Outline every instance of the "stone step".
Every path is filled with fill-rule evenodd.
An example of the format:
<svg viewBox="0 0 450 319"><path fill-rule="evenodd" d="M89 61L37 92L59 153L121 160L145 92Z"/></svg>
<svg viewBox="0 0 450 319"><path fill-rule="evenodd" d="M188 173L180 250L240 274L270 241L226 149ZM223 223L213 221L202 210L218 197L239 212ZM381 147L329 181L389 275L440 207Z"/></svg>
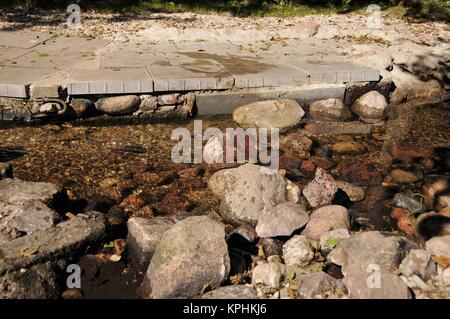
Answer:
<svg viewBox="0 0 450 319"><path fill-rule="evenodd" d="M215 115L230 114L239 106L258 101L277 99L294 99L300 104L307 104L313 101L328 98L336 98L343 99L346 87L344 84L317 84L304 86L285 88L273 88L251 89L236 91L205 93L196 94L197 115Z"/></svg>

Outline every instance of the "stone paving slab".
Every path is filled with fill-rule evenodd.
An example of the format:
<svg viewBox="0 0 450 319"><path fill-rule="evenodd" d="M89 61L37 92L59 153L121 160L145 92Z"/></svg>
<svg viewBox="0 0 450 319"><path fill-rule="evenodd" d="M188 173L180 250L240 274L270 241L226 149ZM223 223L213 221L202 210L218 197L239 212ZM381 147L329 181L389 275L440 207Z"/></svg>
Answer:
<svg viewBox="0 0 450 319"><path fill-rule="evenodd" d="M74 37L54 36L50 33L22 30L20 31L0 31L0 65L4 65L6 69L0 70L0 96L19 97L27 97L29 84L36 82L36 92L43 92L40 87L68 86L68 93L73 95L96 94L115 94L202 90L248 89L253 88L295 86L320 83L329 84L356 82L378 81L380 77L378 71L354 64L341 61L336 52L337 42L311 41L293 41L239 42L221 41L219 37L206 41L167 41L135 40L127 42L112 42L108 40ZM58 75L50 77L48 81L42 82L42 78L46 78L59 71ZM16 73L7 73L18 69Z"/></svg>
<svg viewBox="0 0 450 319"><path fill-rule="evenodd" d="M28 30L18 30L16 31L0 31L0 45L5 46L28 49L33 47L49 39L54 35L48 32L35 32Z"/></svg>
<svg viewBox="0 0 450 319"><path fill-rule="evenodd" d="M73 70L69 76L68 93L72 95L105 94L145 93L149 93L153 92L153 81L147 70L144 68L117 68L115 69L111 69Z"/></svg>
<svg viewBox="0 0 450 319"><path fill-rule="evenodd" d="M346 62L336 61L323 61L311 59L290 58L288 63L293 65L309 73L310 77L310 84L323 83L338 83L359 82L378 81L380 77L380 73L376 70L360 66Z"/></svg>
<svg viewBox="0 0 450 319"><path fill-rule="evenodd" d="M9 60L17 58L30 52L30 49L18 48L8 47L4 46L0 46L0 63L4 63L8 61Z"/></svg>
<svg viewBox="0 0 450 319"><path fill-rule="evenodd" d="M110 51L100 53L99 63L101 68L107 68L124 67L132 68L141 67L145 67L149 65L166 65L166 66L170 65L169 61L167 57L164 53L148 52L124 52Z"/></svg>
<svg viewBox="0 0 450 319"><path fill-rule="evenodd" d="M148 68L154 81L154 92L173 91L209 90L231 89L234 83L234 79L232 75L219 65L213 64L204 65L174 66L160 66L156 65L148 66Z"/></svg>
<svg viewBox="0 0 450 319"><path fill-rule="evenodd" d="M44 69L35 69L20 67L5 66L0 68L0 96L23 98L27 98L29 96L28 89L31 83L41 80L48 77L54 73L54 70Z"/></svg>
<svg viewBox="0 0 450 319"><path fill-rule="evenodd" d="M307 84L309 83L309 74L295 67L266 59L259 60L255 59L249 60L236 59L226 64L226 69L232 74L235 79L235 88L255 88L266 87L289 86L297 86Z"/></svg>

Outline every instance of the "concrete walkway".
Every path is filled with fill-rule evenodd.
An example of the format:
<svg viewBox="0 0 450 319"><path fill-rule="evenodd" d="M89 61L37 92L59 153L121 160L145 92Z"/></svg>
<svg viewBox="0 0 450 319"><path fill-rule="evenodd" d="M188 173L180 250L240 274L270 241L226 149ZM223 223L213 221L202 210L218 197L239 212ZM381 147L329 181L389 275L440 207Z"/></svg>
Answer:
<svg viewBox="0 0 450 319"><path fill-rule="evenodd" d="M283 42L268 42L263 45L245 42L215 41L159 41L141 40L137 42L132 41L120 43L109 40L57 36L50 33L25 31L0 31L0 96L22 98L37 98L50 95L60 87L67 88L68 95L112 94L134 93L139 94L157 92L216 90L295 86L306 86L314 84L338 84L352 82L378 81L380 76L378 71L364 66L345 62L338 55L336 49L340 44L333 40L287 40Z"/></svg>

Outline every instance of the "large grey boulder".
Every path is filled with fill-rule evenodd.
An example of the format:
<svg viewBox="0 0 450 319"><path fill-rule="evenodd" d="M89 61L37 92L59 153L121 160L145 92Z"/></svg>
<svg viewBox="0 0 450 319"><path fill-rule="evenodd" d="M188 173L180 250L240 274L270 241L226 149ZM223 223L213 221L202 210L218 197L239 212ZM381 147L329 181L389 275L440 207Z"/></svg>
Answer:
<svg viewBox="0 0 450 319"><path fill-rule="evenodd" d="M260 238L274 237L279 236L289 236L296 230L306 225L309 220L309 216L304 206L300 204L292 203L282 203L274 207L266 210L265 210L260 214L256 228L256 232Z"/></svg>
<svg viewBox="0 0 450 319"><path fill-rule="evenodd" d="M352 106L351 109L353 112L360 116L361 119L369 123L373 123L381 121L384 117L386 112L387 106L387 102L385 97L381 94L376 91L371 91L358 98Z"/></svg>
<svg viewBox="0 0 450 319"><path fill-rule="evenodd" d="M319 241L322 235L329 231L338 229L342 228L350 230L349 214L347 209L345 207L338 205L330 205L315 210L310 216L310 220L302 234L306 236L307 238L315 241Z"/></svg>
<svg viewBox="0 0 450 319"><path fill-rule="evenodd" d="M283 132L290 128L297 126L300 122L305 113L299 104L295 100L287 99L280 99L278 100L258 101L236 108L233 113L233 120L237 122L240 126L244 127L269 128L267 129L277 128Z"/></svg>
<svg viewBox="0 0 450 319"><path fill-rule="evenodd" d="M205 285L218 286L227 278L230 268L230 262L225 235L224 225L206 216L193 216L180 221L164 233L159 244L156 248L143 282L140 288L140 293L143 297L156 299L165 298L191 298L197 295Z"/></svg>
<svg viewBox="0 0 450 319"><path fill-rule="evenodd" d="M218 173L223 174L221 180L225 183L215 189L222 189L215 192L222 194L221 212L224 219L234 224L248 224L255 226L262 211L273 207L281 203L298 200L299 189L289 182L280 171L272 174L267 174L262 166L251 164L246 164L237 168L226 170L226 173Z"/></svg>
<svg viewBox="0 0 450 319"><path fill-rule="evenodd" d="M126 95L124 96L120 96L103 98L99 99L96 103L96 108L100 111L109 115L123 115L130 114L136 111L139 107L141 100L138 96L132 95Z"/></svg>
<svg viewBox="0 0 450 319"><path fill-rule="evenodd" d="M311 207L316 208L324 206L330 205L338 189L337 185L332 176L319 166L315 172L315 178L310 182L307 185L303 190L303 194L307 200Z"/></svg>
<svg viewBox="0 0 450 319"><path fill-rule="evenodd" d="M351 118L351 114L349 110L343 103L340 99L334 98L330 98L328 99L320 100L312 102L309 107L309 111L311 116L317 121L323 121L330 122L343 121L347 119Z"/></svg>
<svg viewBox="0 0 450 319"><path fill-rule="evenodd" d="M366 270L371 265L378 265L381 269L392 272L396 270L408 252L412 249L418 248L418 244L404 237L390 234L385 234L378 231L368 231L355 234L348 238L341 241L339 245L327 256L328 260L338 265L342 266L342 271L345 276L350 266L354 265Z"/></svg>
<svg viewBox="0 0 450 319"><path fill-rule="evenodd" d="M135 259L140 266L147 267L164 233L174 225L174 222L167 218L162 217L149 219L138 217L133 217L128 220L127 227L128 227L127 246L131 256Z"/></svg>
<svg viewBox="0 0 450 319"><path fill-rule="evenodd" d="M106 219L103 214L96 212L91 212L83 214L79 214L75 217L46 230L36 231L29 235L7 242L0 246L0 275L6 272L13 271L27 267L38 262L70 256L72 257L79 253L84 252L87 246L96 244L103 238L106 230Z"/></svg>
<svg viewBox="0 0 450 319"><path fill-rule="evenodd" d="M257 299L257 294L256 290L251 287L244 285L233 285L231 286L226 286L218 288L207 293L202 296L202 299Z"/></svg>
<svg viewBox="0 0 450 319"><path fill-rule="evenodd" d="M349 265L345 276L343 282L348 290L349 297L353 299L411 299L412 297L411 293L406 283L398 276L393 274L386 270L376 268L376 267L367 269L356 265Z"/></svg>

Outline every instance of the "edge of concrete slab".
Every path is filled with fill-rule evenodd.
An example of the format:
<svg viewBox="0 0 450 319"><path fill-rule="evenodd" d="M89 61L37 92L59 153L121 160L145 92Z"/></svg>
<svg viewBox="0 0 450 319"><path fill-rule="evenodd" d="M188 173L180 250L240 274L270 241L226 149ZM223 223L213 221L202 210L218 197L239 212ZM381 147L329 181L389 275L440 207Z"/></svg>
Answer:
<svg viewBox="0 0 450 319"><path fill-rule="evenodd" d="M299 104L303 104L311 102L315 100L330 98L338 98L343 99L345 94L346 86L343 84L316 84L311 85L292 87L264 88L233 91L206 93L200 93L196 95L197 115L205 115L230 114L239 106L257 101L283 98L296 100Z"/></svg>

